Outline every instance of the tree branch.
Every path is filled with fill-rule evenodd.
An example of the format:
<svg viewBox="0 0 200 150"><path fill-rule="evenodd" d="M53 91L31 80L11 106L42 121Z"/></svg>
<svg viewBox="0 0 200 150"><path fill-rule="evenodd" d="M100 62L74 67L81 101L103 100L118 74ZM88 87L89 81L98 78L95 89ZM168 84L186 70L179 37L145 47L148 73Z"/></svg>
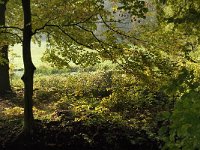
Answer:
<svg viewBox="0 0 200 150"><path fill-rule="evenodd" d="M38 31L43 30L46 26L47 28L48 24L51 20L47 21L42 27L36 29L32 32L32 36L36 34Z"/></svg>
<svg viewBox="0 0 200 150"><path fill-rule="evenodd" d="M5 32L0 32L0 34L3 33L12 35L17 37L20 41L21 42L23 42L22 38L17 34L16 33L12 33L7 31Z"/></svg>
<svg viewBox="0 0 200 150"><path fill-rule="evenodd" d="M78 27L85 31L86 31L92 34L92 35L99 43L103 49L105 49L103 45L103 43L106 44L98 38L94 33L93 31L87 29L80 25L75 25Z"/></svg>
<svg viewBox="0 0 200 150"><path fill-rule="evenodd" d="M58 28L61 32L67 36L72 40L78 44L88 48L91 49L92 49L92 47L83 43L82 43L76 39L71 35L64 30L61 26L55 25L48 25L46 26L54 27Z"/></svg>
<svg viewBox="0 0 200 150"><path fill-rule="evenodd" d="M115 60L112 55L105 47L105 45L110 46L116 49L119 49L119 47L111 45L107 43L106 43L98 38L94 33L94 32L90 30L83 27L84 26L76 25L83 30L84 30L91 33L93 37L97 40L100 45L101 45L102 49L104 49L104 51L108 54L111 59L111 60ZM119 64L118 63L117 60L115 63Z"/></svg>
<svg viewBox="0 0 200 150"><path fill-rule="evenodd" d="M92 15L84 20L82 21L77 22L75 23L70 23L63 26L74 26L88 22L94 15L95 17L95 14Z"/></svg>
<svg viewBox="0 0 200 150"><path fill-rule="evenodd" d="M18 27L12 26L0 26L0 29L16 29L22 31L24 30Z"/></svg>
<svg viewBox="0 0 200 150"><path fill-rule="evenodd" d="M61 27L58 25L47 24L51 21L56 19L51 19L53 20L48 20L42 27L35 29L32 33L33 36L35 34L39 31L45 29L45 27L52 26L57 26ZM76 26L76 25L84 23L91 19L94 15L91 15L91 16L82 21L74 23L70 23L62 25L62 26L67 27L72 26Z"/></svg>
<svg viewBox="0 0 200 150"><path fill-rule="evenodd" d="M111 45L101 40L95 35L93 31L90 30L83 27L84 26L76 25L83 30L84 30L91 33L94 38L100 43L98 44L102 44L101 45L104 50L106 48L102 45L104 45L110 46L116 49L119 49L117 46Z"/></svg>
<svg viewBox="0 0 200 150"><path fill-rule="evenodd" d="M121 32L114 29L108 24L107 23L100 14L100 17L101 19L108 29L120 35L125 37L134 39L138 41L140 41L147 42L140 39L133 36L130 36Z"/></svg>

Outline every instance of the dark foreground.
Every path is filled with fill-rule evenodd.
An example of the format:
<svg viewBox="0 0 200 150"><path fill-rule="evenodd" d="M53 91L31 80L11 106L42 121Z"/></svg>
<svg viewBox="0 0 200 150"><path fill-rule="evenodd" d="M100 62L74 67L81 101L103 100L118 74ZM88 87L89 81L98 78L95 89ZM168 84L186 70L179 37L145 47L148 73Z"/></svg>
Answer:
<svg viewBox="0 0 200 150"><path fill-rule="evenodd" d="M85 125L80 122L66 123L68 122L46 122L36 121L35 126L34 133L30 138L25 138L20 134L22 126L20 121L14 120L16 121L11 121L0 126L0 149L3 150L33 150L31 149L37 150L41 149L42 150L85 150L85 149L90 150L155 150L159 149L158 142L153 141L149 139L146 135L146 133L141 131L137 131L132 129L125 128L116 124L110 123L108 122L103 124L99 124L98 126L89 125Z"/></svg>

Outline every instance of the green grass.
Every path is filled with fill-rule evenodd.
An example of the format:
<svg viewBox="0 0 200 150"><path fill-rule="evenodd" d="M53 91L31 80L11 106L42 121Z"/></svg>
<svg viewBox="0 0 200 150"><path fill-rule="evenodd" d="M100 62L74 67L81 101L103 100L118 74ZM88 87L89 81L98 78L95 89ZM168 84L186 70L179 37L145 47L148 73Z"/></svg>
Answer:
<svg viewBox="0 0 200 150"><path fill-rule="evenodd" d="M52 67L46 62L42 62L41 59L46 48L44 41L41 46L32 43L31 48L32 54L32 58L33 62L37 69L36 72L36 74L44 75L63 74L88 72L95 72L99 70L104 71L110 70L114 70L116 66L109 61L105 61L101 63L94 66L89 66L85 68L76 65L72 63L70 63L70 67L61 69L56 67ZM9 55L11 70L11 74L16 74L17 76L21 76L23 73L23 66L22 49L21 44L18 44L13 47L10 47L10 51ZM15 79L14 78L12 75L11 80Z"/></svg>
<svg viewBox="0 0 200 150"><path fill-rule="evenodd" d="M10 63L14 64L15 69L19 69L23 68L22 53L22 49L21 44L18 44L13 47L10 47L11 51L9 56L10 62ZM41 48L39 45L32 43L31 47L32 57L33 62L36 67L42 66L43 65L47 65L47 64L41 61L41 56L42 58L44 51L45 53L46 46L44 42L43 42L41 46Z"/></svg>

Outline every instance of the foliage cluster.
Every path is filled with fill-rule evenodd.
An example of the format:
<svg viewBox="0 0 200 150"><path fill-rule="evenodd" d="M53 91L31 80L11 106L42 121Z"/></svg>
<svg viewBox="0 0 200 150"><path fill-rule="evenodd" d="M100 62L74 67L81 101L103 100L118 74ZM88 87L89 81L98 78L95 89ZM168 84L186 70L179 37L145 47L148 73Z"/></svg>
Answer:
<svg viewBox="0 0 200 150"><path fill-rule="evenodd" d="M33 1L32 9L33 11L33 26L34 40L39 44L43 34L47 39L47 50L43 58L53 65L60 67L67 66L72 62L83 67L96 64L100 62L108 59L117 64L130 75L119 71L80 73L76 67L66 70L70 72L74 70L75 74L59 75L62 71L56 69L49 72L44 68L39 71L36 77L34 91L35 105L34 109L35 118L49 121L58 120L62 122L62 126L67 126L72 123L80 123L87 127L109 125L109 129L113 127L112 125L133 129L139 132L145 132L148 138L154 139L159 138L156 131L160 128L155 116L160 113L163 115L161 123L161 139L165 142L164 149L197 149L200 147L199 120L200 115L198 110L200 107L199 98L199 58L198 56L200 48L199 28L200 4L198 0L178 0L178 4L176 0L159 1L155 1L157 5L157 18L155 27L149 26L141 26L127 36L120 30L114 31L119 27L115 23L107 25L105 21L114 22L112 12L103 9L103 4L101 0L77 1L71 6L69 2L54 0L50 3L43 1L39 6L39 1ZM114 1L126 4L119 7L117 5L113 9L126 11L141 18L145 18L147 11L146 2L137 0L133 2L129 1ZM8 24L17 26L16 31L11 28L6 30L19 34L18 38L9 37L11 43L17 43L21 38L21 21L20 23L21 13L15 22L11 23L12 17L8 18ZM95 32L99 18L111 30L102 32L103 39L99 39ZM8 116L17 115L22 115L22 110L21 106L15 106L12 108L5 108L4 114ZM138 138L126 131L125 134L130 143L139 143ZM108 132L108 141L113 144L118 134ZM83 134L81 136L85 138L89 143L93 141L95 136ZM143 33L132 34L139 28L145 29ZM48 74L55 74L48 77L41 76L44 71L46 75ZM127 39L122 42L118 42L118 37ZM97 71L94 66L89 69L89 71ZM55 14L48 19L49 13ZM22 88L20 84L15 88ZM7 8L11 7L11 2ZM83 10L81 6L86 6ZM39 10L43 10L41 15ZM19 10L13 9L14 12ZM49 9L45 9L48 5ZM8 12L8 16L12 15ZM95 129L99 132L99 128Z"/></svg>
<svg viewBox="0 0 200 150"><path fill-rule="evenodd" d="M194 72L200 69L196 68L196 69L183 68L183 69L177 77L177 78L171 81L171 84L169 84L167 89L169 93L170 93L175 96L176 94L177 99L175 105L175 106L172 112L164 112L163 114L164 124L168 123L168 126L163 126L160 130L160 134L162 138L163 141L165 141L165 145L162 149L198 149L199 147L199 115L200 115L198 110L200 105L199 100L199 75L198 75Z"/></svg>
<svg viewBox="0 0 200 150"><path fill-rule="evenodd" d="M166 1L162 1L162 4L157 1L157 10L159 13L158 18L159 24L157 32L153 32L153 37L151 42L154 48L164 52L168 54L173 59L177 60L177 72L174 73L172 78L168 81L167 85L163 88L167 94L175 98L175 105L172 111L170 111L163 113L163 118L167 119L163 122L163 126L160 131L165 145L162 149L199 149L199 133L198 135L199 127L199 114L198 109L200 104L199 101L199 47L200 40L199 35L199 27L200 23L199 19L200 5L199 1L194 0L192 1L177 0L179 1L171 0ZM152 42L155 40L157 42Z"/></svg>
<svg viewBox="0 0 200 150"><path fill-rule="evenodd" d="M156 116L159 112L171 110L172 102L169 97L165 94L145 86L143 82L138 81L134 76L125 73L121 71L108 71L106 72L100 71L96 72L71 74L66 74L43 76L40 74L36 75L35 82L34 102L35 106L33 109L35 118L38 119L49 122L56 121L60 121L62 125L68 127L73 123L80 123L89 128L95 128L98 132L98 134L104 134L102 130L104 125L108 128L118 128L125 129L123 133L109 129L104 135L111 144L115 143L115 140L119 135L126 139L130 144L141 144L149 140L158 142L157 130L159 129ZM10 116L19 114L21 115L22 106L5 109L5 115ZM95 133L90 133L88 141L94 142L93 137ZM21 83L14 82L17 89L22 88Z"/></svg>

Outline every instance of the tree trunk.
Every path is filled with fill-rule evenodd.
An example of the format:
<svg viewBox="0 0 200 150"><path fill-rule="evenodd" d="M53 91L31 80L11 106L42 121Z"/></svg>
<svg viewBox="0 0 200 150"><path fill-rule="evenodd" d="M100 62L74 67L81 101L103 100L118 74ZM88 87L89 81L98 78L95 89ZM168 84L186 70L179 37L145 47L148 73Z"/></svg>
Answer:
<svg viewBox="0 0 200 150"><path fill-rule="evenodd" d="M0 65L0 94L5 94L6 92L11 90L10 82L9 77L9 67L8 50L8 45L2 45L4 46L0 47L0 51L1 55L2 56L5 63L1 64ZM1 4L0 2L0 25L5 25L5 16L6 6L7 0L3 0Z"/></svg>
<svg viewBox="0 0 200 150"><path fill-rule="evenodd" d="M24 16L24 21L23 40L23 44L22 42L23 50L23 56L24 70L24 74L22 77L22 79L24 83L24 129L23 127L25 136L26 135L30 135L33 131L33 122L34 124L33 111L32 109L33 103L32 97L33 93L33 78L35 69L36 69L32 61L31 52L31 42L32 32L31 17L31 13L30 0L22 0L22 4Z"/></svg>

